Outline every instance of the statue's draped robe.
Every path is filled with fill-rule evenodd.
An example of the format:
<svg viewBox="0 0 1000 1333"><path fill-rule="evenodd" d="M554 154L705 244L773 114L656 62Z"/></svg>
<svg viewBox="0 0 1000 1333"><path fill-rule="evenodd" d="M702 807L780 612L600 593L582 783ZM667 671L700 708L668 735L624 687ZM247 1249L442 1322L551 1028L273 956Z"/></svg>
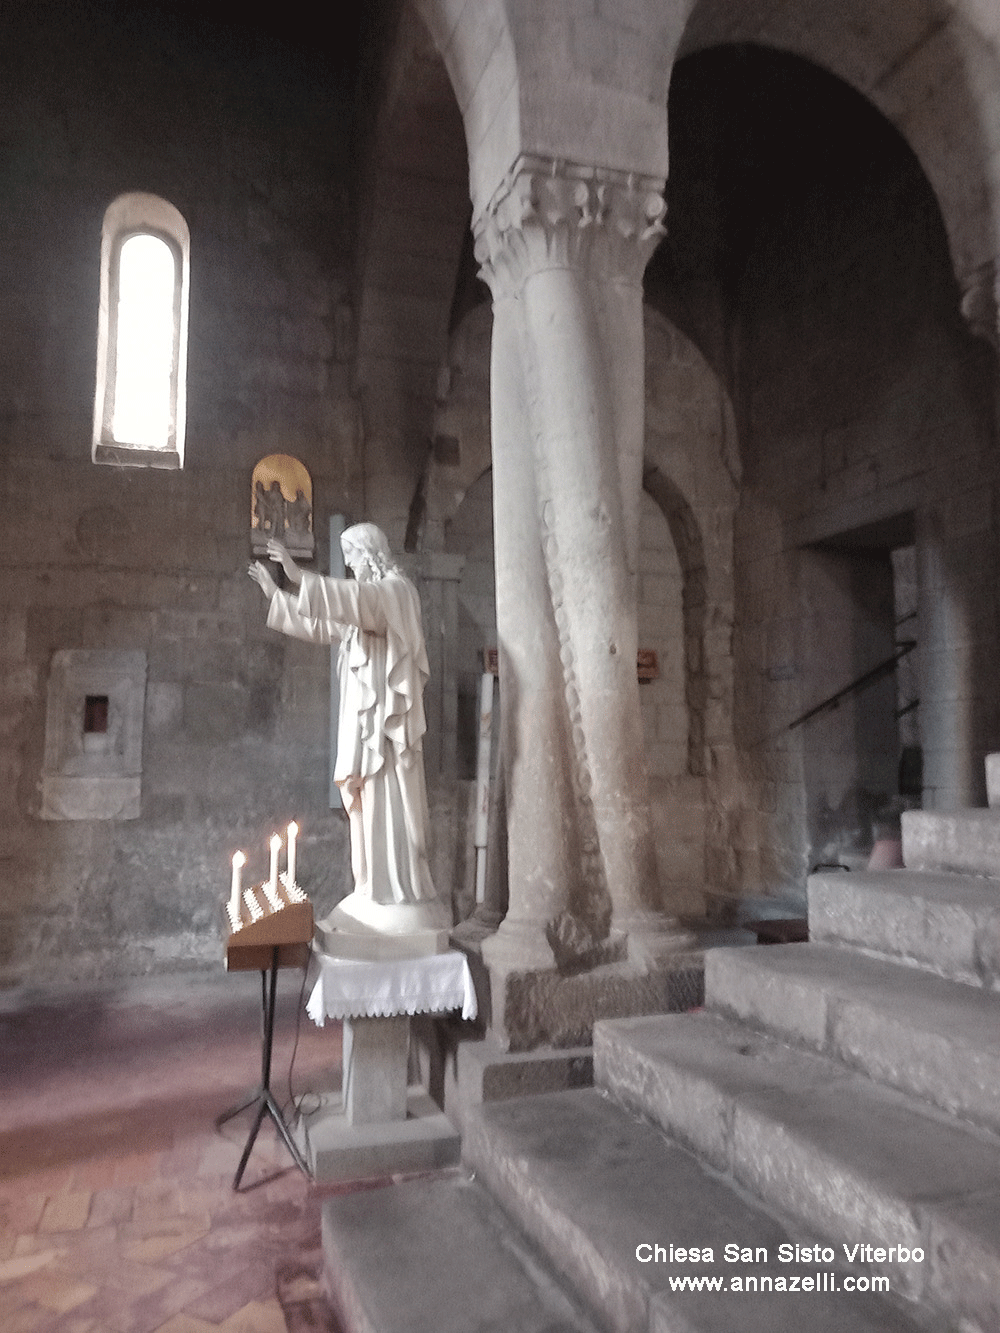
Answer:
<svg viewBox="0 0 1000 1333"><path fill-rule="evenodd" d="M340 696L335 778L351 820L351 845L355 892L383 904L424 902L436 899L427 857L428 812L421 742L426 728L422 691L429 674L418 595L412 583L398 572L368 583L334 578L303 571L298 593L278 590L272 595L267 626L309 642L326 643L341 639L338 661Z"/></svg>

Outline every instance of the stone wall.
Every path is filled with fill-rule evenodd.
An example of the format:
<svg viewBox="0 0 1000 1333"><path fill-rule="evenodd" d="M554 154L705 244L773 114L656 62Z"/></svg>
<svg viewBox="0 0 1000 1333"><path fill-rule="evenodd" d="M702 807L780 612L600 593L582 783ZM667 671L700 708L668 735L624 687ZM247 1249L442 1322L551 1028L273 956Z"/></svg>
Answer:
<svg viewBox="0 0 1000 1333"><path fill-rule="evenodd" d="M328 654L265 631L263 598L247 577L251 470L259 457L277 450L298 456L314 477L320 567L325 567L325 514L363 516L355 403L349 386L351 234L349 193L350 87L331 63L265 34L236 33L192 13L172 19L164 8L42 4L6 14L0 46L4 151L0 164L0 428L5 570L0 621L0 851L5 889L0 902L0 976L7 979L129 972L219 959L218 907L227 890L229 857L242 846L260 874L268 835L294 815L303 827L299 877L321 907L344 890L349 869L344 826L327 808ZM192 232L187 450L183 472L101 466L90 463L102 216L116 194L137 188L160 194L181 210ZM42 821L39 816L47 680L54 652L77 648L143 650L148 662L140 817L133 820Z"/></svg>
<svg viewBox="0 0 1000 1333"><path fill-rule="evenodd" d="M886 735L894 691L860 694L821 719L789 732L789 723L892 653L893 638L890 551L916 542L921 589L919 729L924 750L925 804L970 804L982 798L976 774L997 727L987 660L997 630L990 571L995 568L996 435L994 417L995 355L964 324L939 206L915 158L899 134L862 98L821 70L777 53L736 46L693 57L678 66L672 86L671 240L650 264L649 298L691 334L731 389L744 471L736 533L735 729L741 765L758 796L733 832L736 882L749 893L801 892L806 871L816 860L861 855L871 842L872 814L894 796L899 735Z"/></svg>
<svg viewBox="0 0 1000 1333"><path fill-rule="evenodd" d="M435 650L467 698L491 632L490 307L479 302L470 247L459 256L468 207L459 120L440 62L406 10L401 59L369 93L370 173L354 172L353 72L302 31L296 46L269 26L230 28L194 11L90 1L9 6L0 22L0 291L0 438L6 556L0 616L0 977L39 976L56 965L85 974L218 958L216 913L234 848L263 851L268 833L294 814L303 825L301 876L321 909L346 887L346 829L327 807L328 654L267 633L261 596L246 577L251 468L275 450L298 456L314 478L318 566L323 569L328 514L373 518L412 542L426 571L441 551L466 557L451 630L436 610ZM863 854L880 803L890 799L901 734L888 723L893 689L861 694L818 722L788 729L798 716L885 656L894 641L892 552L912 548L917 585L920 712L907 721L923 747L926 804L944 807L980 799L981 753L1000 744L994 672L997 548L996 352L962 323L962 308L989 334L995 293L989 264L957 284L938 202L907 143L866 101L814 65L744 45L685 58L671 78L668 236L647 268L645 473L640 640L659 654L662 675L641 694L662 883L671 907L695 911L706 891L726 914L742 895L798 893L814 860ZM192 232L187 454L180 473L90 463L101 220L113 197L135 189L159 194L180 209ZM147 666L140 816L125 821L40 819L46 692L54 653L78 649L145 653ZM435 876L467 893L462 789L451 782L452 755L468 770L468 722L443 695L436 702Z"/></svg>

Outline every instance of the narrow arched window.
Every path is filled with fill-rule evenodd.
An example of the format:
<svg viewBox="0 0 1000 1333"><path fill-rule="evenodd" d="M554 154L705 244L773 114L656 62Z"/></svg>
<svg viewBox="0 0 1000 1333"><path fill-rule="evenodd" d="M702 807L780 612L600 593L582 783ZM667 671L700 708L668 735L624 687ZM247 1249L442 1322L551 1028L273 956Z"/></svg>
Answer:
<svg viewBox="0 0 1000 1333"><path fill-rule="evenodd" d="M185 419L186 342L189 275L189 232L183 217L171 204L155 195L136 193L119 196L105 213L102 242L97 379L94 421L93 455L94 461L176 468L182 466Z"/></svg>

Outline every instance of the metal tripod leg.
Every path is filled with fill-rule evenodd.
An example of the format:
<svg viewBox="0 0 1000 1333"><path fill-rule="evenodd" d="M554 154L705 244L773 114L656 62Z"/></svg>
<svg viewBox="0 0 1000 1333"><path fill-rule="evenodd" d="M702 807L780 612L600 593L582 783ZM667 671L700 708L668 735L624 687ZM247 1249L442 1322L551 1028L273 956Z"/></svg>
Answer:
<svg viewBox="0 0 1000 1333"><path fill-rule="evenodd" d="M295 1164L308 1176L308 1167L292 1137L270 1088L279 950L275 946L272 951L272 962L269 971L261 970L262 1004L262 1052L261 1085L257 1093L244 1103L226 1112L215 1123L221 1125L242 1111L256 1105L257 1109L252 1128L241 1157L232 1187L237 1191L265 1115L270 1115Z"/></svg>

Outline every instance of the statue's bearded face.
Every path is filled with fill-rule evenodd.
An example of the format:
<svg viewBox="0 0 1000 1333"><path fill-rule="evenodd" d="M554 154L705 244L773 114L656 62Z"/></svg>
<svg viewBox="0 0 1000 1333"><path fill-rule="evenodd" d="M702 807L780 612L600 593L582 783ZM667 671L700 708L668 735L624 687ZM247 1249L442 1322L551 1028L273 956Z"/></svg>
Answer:
<svg viewBox="0 0 1000 1333"><path fill-rule="evenodd" d="M371 576L370 566L364 554L360 548L349 542L341 542L345 562L357 581L361 582L369 580Z"/></svg>

